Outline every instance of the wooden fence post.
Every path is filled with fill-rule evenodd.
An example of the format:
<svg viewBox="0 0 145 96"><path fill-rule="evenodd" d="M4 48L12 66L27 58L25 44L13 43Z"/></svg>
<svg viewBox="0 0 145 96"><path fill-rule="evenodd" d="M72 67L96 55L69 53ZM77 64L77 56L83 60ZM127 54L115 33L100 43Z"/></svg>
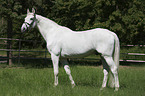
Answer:
<svg viewBox="0 0 145 96"><path fill-rule="evenodd" d="M11 47L11 41L9 39L7 42L7 50L8 48L7 53L7 63L8 65L12 65L12 54L11 49L12 45Z"/></svg>
<svg viewBox="0 0 145 96"><path fill-rule="evenodd" d="M12 38L12 34L13 36L12 32L13 34L12 30L13 32L12 28L13 30L12 19L9 15L8 17L7 24L7 39L8 37L7 44L7 50L8 48L7 55L7 60L9 65L12 65L12 51L11 53L12 46L12 42L10 38Z"/></svg>
<svg viewBox="0 0 145 96"><path fill-rule="evenodd" d="M20 56L21 44L21 39L19 39L19 51L18 60L18 64L20 64Z"/></svg>

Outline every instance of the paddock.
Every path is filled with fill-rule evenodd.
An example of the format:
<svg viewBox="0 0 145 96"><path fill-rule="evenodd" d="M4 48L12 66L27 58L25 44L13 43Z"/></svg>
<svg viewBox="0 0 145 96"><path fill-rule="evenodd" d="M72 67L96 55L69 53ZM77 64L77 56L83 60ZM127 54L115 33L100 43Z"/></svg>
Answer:
<svg viewBox="0 0 145 96"><path fill-rule="evenodd" d="M35 42L32 40L28 41L17 39L10 39L8 40L13 40L14 42L18 42L19 47L16 49L5 49L4 47L0 49L1 57L0 55L1 60L0 67L1 68L0 73L0 80L1 78L0 86L1 84L0 91L1 95L21 95L19 96L28 95L43 96L48 95L55 96L59 95L60 96L66 96L64 95L71 96L86 96L90 95L92 96L96 96L96 94L100 96L106 96L109 94L111 95L122 96L127 94L129 96L134 96L138 95L142 96L145 94L144 87L145 83L144 82L145 78L144 74L145 70L144 59L145 61L144 49L145 45L137 46L128 45L126 46L121 45L121 56L119 72L120 82L120 88L119 92L114 93L113 89L112 89L108 87L104 90L100 92L100 87L102 83L103 75L102 69L103 70L100 60L100 57L98 56L93 55L85 58L79 58L69 59L70 64L72 72L72 76L73 76L77 86L76 87L72 89L68 81L69 81L61 64L60 67L60 72L59 76L60 80L59 79L60 84L57 88L53 87L53 79L54 81L52 65L49 54L45 48L43 50L37 49L23 49L22 42ZM8 58L6 53L7 51L11 51L13 55L12 54L13 58ZM6 64L8 59L12 59L13 65L9 66ZM0 38L2 39L7 41L7 38Z"/></svg>
<svg viewBox="0 0 145 96"><path fill-rule="evenodd" d="M59 79L60 84L58 87L54 87L53 82L54 82L53 69L51 68L34 68L20 67L12 66L14 67L9 67L1 68L0 73L0 95L5 96L10 96L14 95L21 96L97 96L108 96L108 94L111 96L144 96L145 92L144 90L145 86L145 75L144 77L145 69L145 65L139 65L123 66L121 65L119 70L120 84L120 89L118 92L114 92L114 90L113 89L108 87L106 88L102 91L100 91L100 87L102 83L103 75L102 69L103 71L102 65L98 66L84 66L86 65L81 66L80 64L75 66L71 64L72 76L73 76L75 81L76 81L76 87L72 88L70 84L68 76L66 75L64 70L61 66L59 72L60 70Z"/></svg>

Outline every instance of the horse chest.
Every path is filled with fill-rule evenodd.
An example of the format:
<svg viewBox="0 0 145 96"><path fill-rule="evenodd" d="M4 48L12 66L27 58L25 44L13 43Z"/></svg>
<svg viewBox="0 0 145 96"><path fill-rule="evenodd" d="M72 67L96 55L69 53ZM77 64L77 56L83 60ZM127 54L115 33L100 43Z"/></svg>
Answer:
<svg viewBox="0 0 145 96"><path fill-rule="evenodd" d="M51 41L53 42L47 42L47 48L50 53L55 53L53 54L59 55L61 50L60 43L58 43Z"/></svg>

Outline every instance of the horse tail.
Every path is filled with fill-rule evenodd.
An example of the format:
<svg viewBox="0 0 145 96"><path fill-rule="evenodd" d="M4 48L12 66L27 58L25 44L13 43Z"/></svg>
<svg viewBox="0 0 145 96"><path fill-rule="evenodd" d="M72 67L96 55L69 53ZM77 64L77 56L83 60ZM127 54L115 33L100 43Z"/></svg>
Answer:
<svg viewBox="0 0 145 96"><path fill-rule="evenodd" d="M117 69L117 73L119 70L119 64L120 50L120 45L118 36L114 33L113 34L115 38L114 52L114 57L113 55L114 61L115 62ZM110 73L110 76L108 85L113 88L114 86L114 78L113 74Z"/></svg>
<svg viewBox="0 0 145 96"><path fill-rule="evenodd" d="M117 67L118 70L119 68L119 63L120 51L120 46L119 39L115 33L114 32L115 42L114 57L114 61Z"/></svg>

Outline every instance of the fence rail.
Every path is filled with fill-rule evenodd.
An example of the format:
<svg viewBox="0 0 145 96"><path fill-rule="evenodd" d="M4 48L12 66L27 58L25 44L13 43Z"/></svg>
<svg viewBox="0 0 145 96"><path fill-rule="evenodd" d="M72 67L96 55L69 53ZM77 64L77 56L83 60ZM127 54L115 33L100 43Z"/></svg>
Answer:
<svg viewBox="0 0 145 96"><path fill-rule="evenodd" d="M0 49L0 51L8 51L19 52L19 51L22 52L45 52L47 51L42 51L38 50L34 51L36 50L22 50L10 49Z"/></svg>
<svg viewBox="0 0 145 96"><path fill-rule="evenodd" d="M145 54L141 53L121 53L123 54L130 55L134 55L145 56Z"/></svg>
<svg viewBox="0 0 145 96"><path fill-rule="evenodd" d="M21 50L21 43L22 41L31 42L40 42L42 41L26 40L17 39L9 38L0 38L0 40L11 40L18 41L19 42L19 46L18 49L0 49L0 51L4 51L9 52L7 51L15 52L19 52L18 56L17 57L7 58L9 57L3 58L0 57L0 59L5 59L2 61L0 60L0 63L4 63L8 61L5 60L12 59L13 58L18 59L18 63L20 63L20 60L23 59L49 59L51 58L47 58L47 49L42 51L38 50ZM32 58L28 57L21 57L21 52L39 52L43 53L41 52L45 53L45 56L40 58L30 57ZM145 54L143 53L121 53L121 54L129 56L145 56ZM124 62L145 62L145 60L136 60L132 59L134 60L124 59L119 61ZM122 45L122 47L133 47L134 46L145 47L145 45ZM87 60L96 60L98 59L90 58L85 58L86 61ZM74 59L79 60L85 60L83 59L81 59L73 58L74 61ZM4 43L0 43L2 44L6 44L6 42ZM1 57L1 53L0 55Z"/></svg>

